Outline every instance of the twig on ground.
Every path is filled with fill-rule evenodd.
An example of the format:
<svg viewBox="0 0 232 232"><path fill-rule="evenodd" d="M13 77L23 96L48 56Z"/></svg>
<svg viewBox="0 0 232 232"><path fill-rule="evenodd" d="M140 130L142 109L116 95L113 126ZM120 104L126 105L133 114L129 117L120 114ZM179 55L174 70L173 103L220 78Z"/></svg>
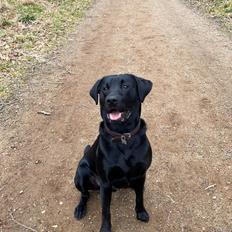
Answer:
<svg viewBox="0 0 232 232"><path fill-rule="evenodd" d="M52 114L49 112L43 111L39 111L36 113L41 114L46 116L50 116Z"/></svg>
<svg viewBox="0 0 232 232"><path fill-rule="evenodd" d="M10 214L12 221L14 221L14 222L22 227L26 228L27 229L34 232L38 232L38 231L32 228L21 223L15 219L11 211Z"/></svg>
<svg viewBox="0 0 232 232"><path fill-rule="evenodd" d="M175 203L175 199L174 201L173 198L169 195L166 196L173 202L171 203Z"/></svg>
<svg viewBox="0 0 232 232"><path fill-rule="evenodd" d="M213 185L210 185L204 189L206 190L216 187L216 184L211 184Z"/></svg>

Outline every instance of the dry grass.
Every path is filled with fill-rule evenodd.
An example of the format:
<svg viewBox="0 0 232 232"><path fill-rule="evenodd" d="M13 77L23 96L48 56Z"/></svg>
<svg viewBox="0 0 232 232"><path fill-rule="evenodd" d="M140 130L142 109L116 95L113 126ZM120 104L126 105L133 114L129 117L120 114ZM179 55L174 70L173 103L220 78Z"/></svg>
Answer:
<svg viewBox="0 0 232 232"><path fill-rule="evenodd" d="M228 31L232 32L232 0L186 0L189 2L193 5L200 9L204 10L206 13L215 18L221 21L222 23Z"/></svg>
<svg viewBox="0 0 232 232"><path fill-rule="evenodd" d="M78 19L82 17L85 10L88 7L92 0L27 0L0 0L0 101L8 100L12 96L13 96L16 89L25 81L24 77L28 68L33 64L37 62L44 62L44 59L47 55L59 42L63 35L69 31L74 26Z"/></svg>

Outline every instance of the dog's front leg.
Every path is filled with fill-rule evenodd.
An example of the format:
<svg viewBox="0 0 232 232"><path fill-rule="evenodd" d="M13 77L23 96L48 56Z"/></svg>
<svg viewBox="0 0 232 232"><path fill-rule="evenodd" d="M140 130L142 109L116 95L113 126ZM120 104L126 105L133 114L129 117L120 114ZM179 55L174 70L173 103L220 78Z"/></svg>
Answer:
<svg viewBox="0 0 232 232"><path fill-rule="evenodd" d="M101 184L100 189L101 198L102 208L102 223L101 227L100 232L111 232L111 219L110 208L112 192L112 186L108 184Z"/></svg>
<svg viewBox="0 0 232 232"><path fill-rule="evenodd" d="M133 183L132 188L134 189L136 196L136 204L135 209L137 217L137 219L142 221L144 222L148 222L149 220L149 215L146 210L144 206L144 202L143 198L144 190L145 177L143 177L137 180Z"/></svg>

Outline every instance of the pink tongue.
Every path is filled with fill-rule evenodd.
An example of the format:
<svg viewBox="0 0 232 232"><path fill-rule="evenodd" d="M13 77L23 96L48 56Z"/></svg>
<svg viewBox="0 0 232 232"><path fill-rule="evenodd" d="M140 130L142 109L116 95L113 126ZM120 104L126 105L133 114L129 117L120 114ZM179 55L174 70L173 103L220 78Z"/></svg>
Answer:
<svg viewBox="0 0 232 232"><path fill-rule="evenodd" d="M111 120L119 120L121 117L122 113L118 112L112 112L114 113L110 113L109 116Z"/></svg>

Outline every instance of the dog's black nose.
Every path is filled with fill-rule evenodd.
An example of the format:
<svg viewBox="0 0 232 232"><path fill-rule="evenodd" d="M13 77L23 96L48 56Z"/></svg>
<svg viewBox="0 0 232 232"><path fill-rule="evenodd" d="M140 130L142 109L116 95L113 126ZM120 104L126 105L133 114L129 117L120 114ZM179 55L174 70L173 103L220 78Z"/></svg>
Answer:
<svg viewBox="0 0 232 232"><path fill-rule="evenodd" d="M109 96L108 98L107 96L106 102L110 105L116 105L118 101L116 97L114 96Z"/></svg>

